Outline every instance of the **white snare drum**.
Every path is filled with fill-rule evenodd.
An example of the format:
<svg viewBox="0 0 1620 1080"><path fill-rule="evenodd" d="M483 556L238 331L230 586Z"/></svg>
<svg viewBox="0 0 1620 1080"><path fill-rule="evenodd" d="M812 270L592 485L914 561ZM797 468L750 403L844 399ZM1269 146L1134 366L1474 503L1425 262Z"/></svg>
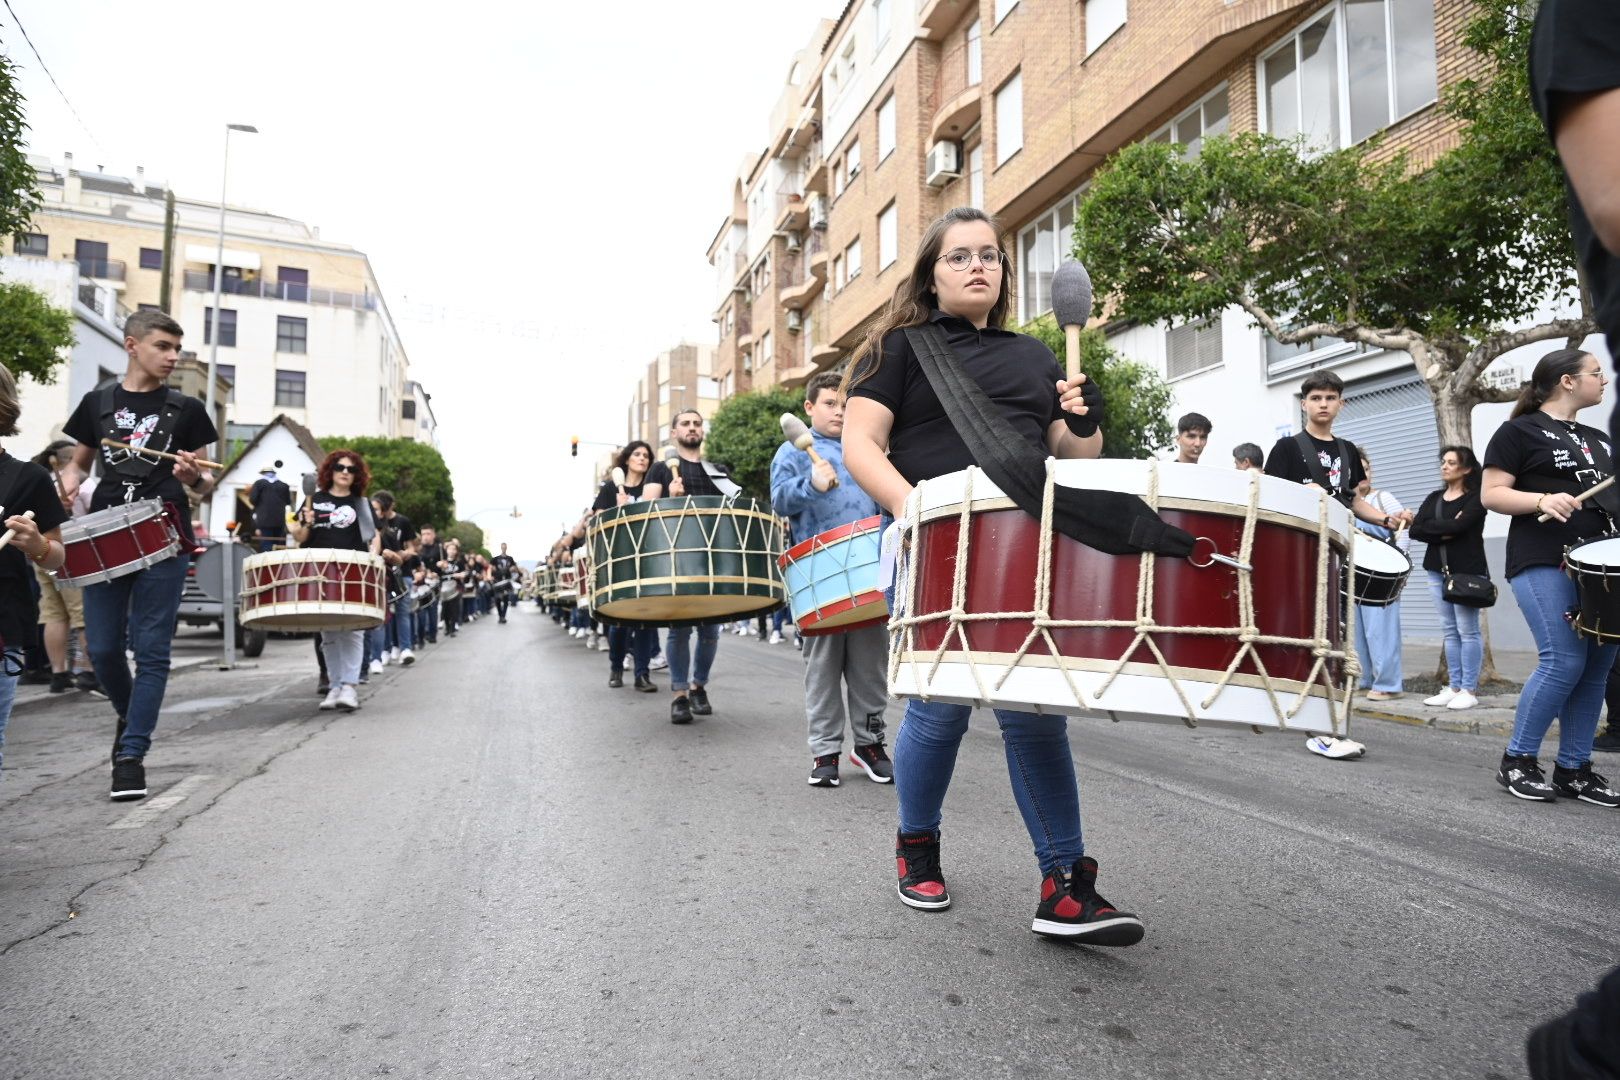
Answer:
<svg viewBox="0 0 1620 1080"><path fill-rule="evenodd" d="M1372 535L1364 533L1356 539L1352 553L1353 577L1353 596L1357 603L1372 606L1388 606L1399 600L1401 591L1412 569L1410 558L1392 544Z"/></svg>
<svg viewBox="0 0 1620 1080"><path fill-rule="evenodd" d="M368 552L339 549L282 549L254 555L244 560L240 616L245 627L297 631L369 629L386 621L386 571L383 559Z"/></svg>
<svg viewBox="0 0 1620 1080"><path fill-rule="evenodd" d="M1227 724L1337 734L1347 731L1352 688L1341 578L1351 523L1345 507L1314 490L1255 472L1149 461L1048 461L1048 483L1142 495L1166 520L1199 538L1190 558L1109 555L1068 538L1018 508L977 468L921 482L896 576L895 614L891 619L890 690L898 695L1020 710L1127 719Z"/></svg>

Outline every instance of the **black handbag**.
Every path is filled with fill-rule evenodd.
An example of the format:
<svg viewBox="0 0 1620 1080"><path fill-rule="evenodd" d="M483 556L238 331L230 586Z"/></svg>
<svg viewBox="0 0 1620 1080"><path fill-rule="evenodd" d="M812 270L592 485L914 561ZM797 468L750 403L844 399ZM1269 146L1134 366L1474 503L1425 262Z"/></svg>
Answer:
<svg viewBox="0 0 1620 1080"><path fill-rule="evenodd" d="M1441 545L1443 598L1447 603L1474 608L1488 608L1494 605L1497 599L1497 588L1488 575L1452 573L1449 569L1446 545Z"/></svg>

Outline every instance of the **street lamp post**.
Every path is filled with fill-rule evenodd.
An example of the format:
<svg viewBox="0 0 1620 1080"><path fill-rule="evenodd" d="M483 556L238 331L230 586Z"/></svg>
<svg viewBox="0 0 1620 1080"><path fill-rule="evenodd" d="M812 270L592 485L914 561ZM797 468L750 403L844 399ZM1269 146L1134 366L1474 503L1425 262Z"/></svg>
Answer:
<svg viewBox="0 0 1620 1080"><path fill-rule="evenodd" d="M220 313L222 297L223 260L226 219L226 199L230 137L232 132L257 133L258 129L252 125L227 123L225 135L216 258L214 269L213 307L210 316L210 346L206 380L206 412L211 423L216 417L217 354L220 338ZM235 563L231 537L227 529L222 542L222 574L223 656L221 664L222 670L235 667ZM207 528L214 529L211 498L206 517ZM225 433L221 431L217 445L222 451L226 445Z"/></svg>

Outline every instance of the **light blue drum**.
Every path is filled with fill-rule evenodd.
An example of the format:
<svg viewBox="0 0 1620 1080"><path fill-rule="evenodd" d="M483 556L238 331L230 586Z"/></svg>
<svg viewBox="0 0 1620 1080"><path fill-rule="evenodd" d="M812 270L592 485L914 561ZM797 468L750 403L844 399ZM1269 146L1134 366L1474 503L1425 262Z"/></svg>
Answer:
<svg viewBox="0 0 1620 1080"><path fill-rule="evenodd" d="M880 517L873 516L816 535L790 548L779 560L794 621L803 637L840 632L887 621L889 614L883 591L878 585L881 538Z"/></svg>

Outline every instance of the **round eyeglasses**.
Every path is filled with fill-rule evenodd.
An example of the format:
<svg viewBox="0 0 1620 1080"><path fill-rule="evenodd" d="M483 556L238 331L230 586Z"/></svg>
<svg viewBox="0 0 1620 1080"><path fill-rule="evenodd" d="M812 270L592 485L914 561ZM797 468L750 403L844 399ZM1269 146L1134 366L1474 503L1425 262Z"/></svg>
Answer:
<svg viewBox="0 0 1620 1080"><path fill-rule="evenodd" d="M998 270L1004 260L1004 254L997 249L987 248L976 253L964 248L958 248L946 253L938 261L945 261L951 269L959 272L968 269L976 256L982 267L988 270Z"/></svg>

